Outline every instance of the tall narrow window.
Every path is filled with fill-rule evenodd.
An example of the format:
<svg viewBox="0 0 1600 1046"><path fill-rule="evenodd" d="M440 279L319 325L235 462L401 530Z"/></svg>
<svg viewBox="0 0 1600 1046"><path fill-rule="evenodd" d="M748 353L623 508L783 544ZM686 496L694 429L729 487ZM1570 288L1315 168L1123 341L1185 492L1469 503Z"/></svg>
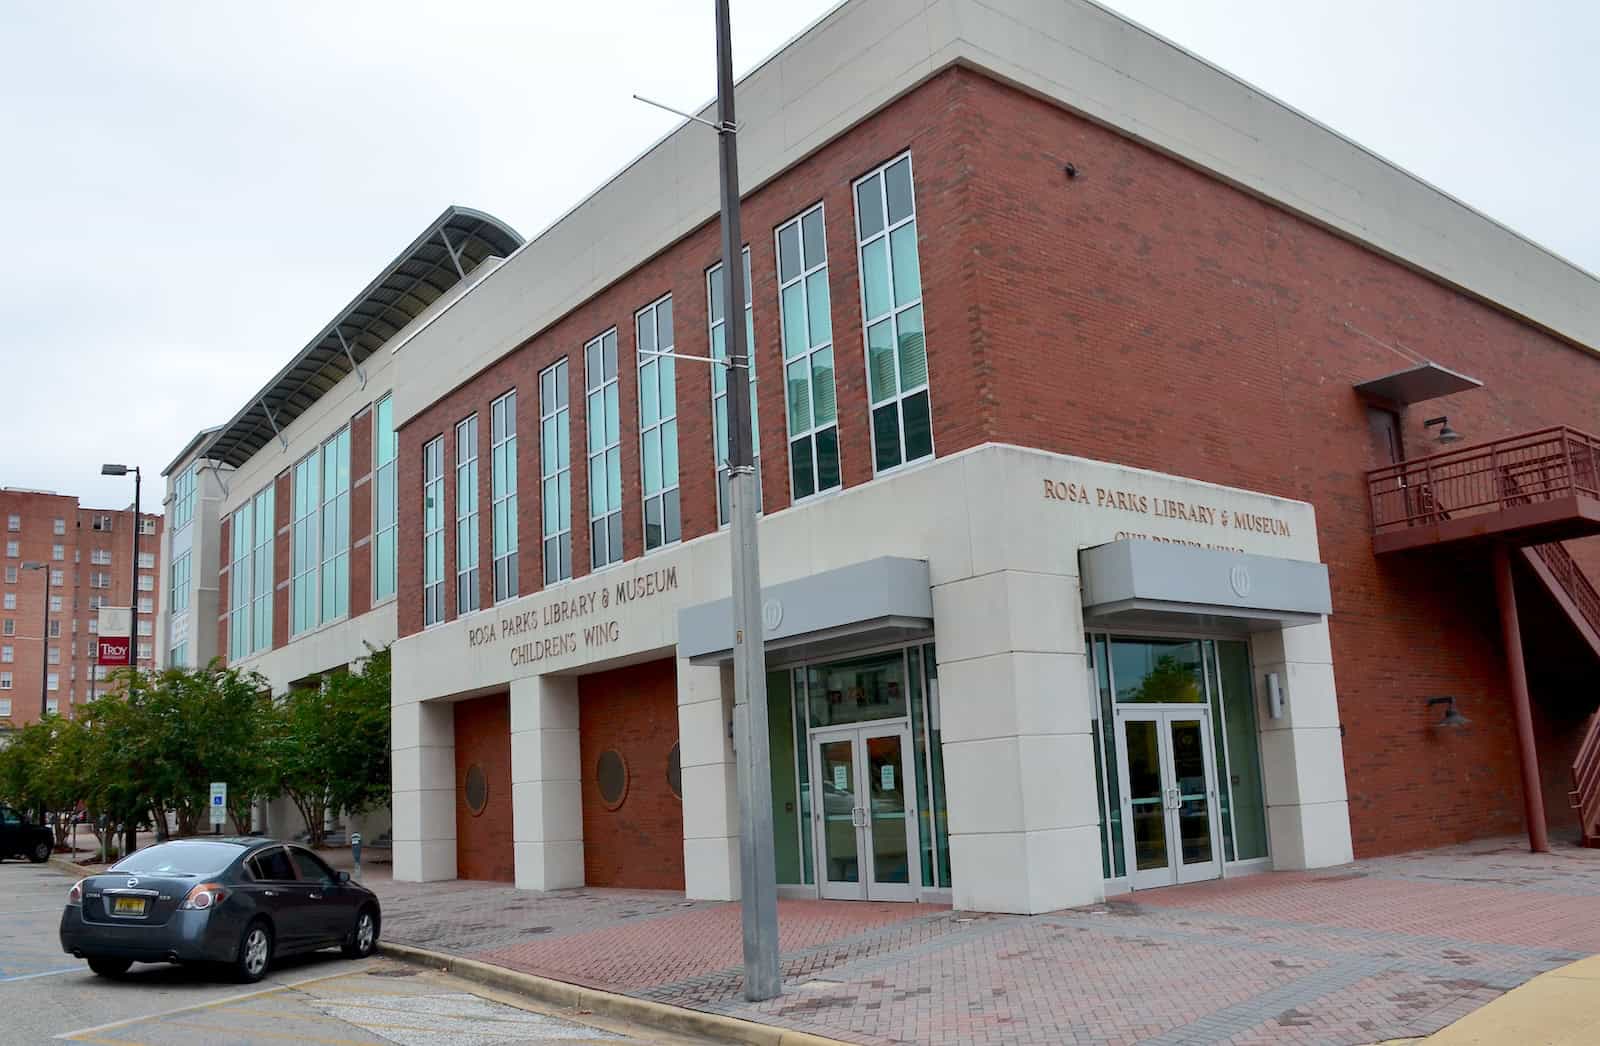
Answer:
<svg viewBox="0 0 1600 1046"><path fill-rule="evenodd" d="M479 609L478 496L477 414L475 414L456 424L455 435L456 548L457 617Z"/></svg>
<svg viewBox="0 0 1600 1046"><path fill-rule="evenodd" d="M572 577L568 364L563 358L540 374L540 424L541 486L544 583L548 585Z"/></svg>
<svg viewBox="0 0 1600 1046"><path fill-rule="evenodd" d="M423 504L424 508L423 547L424 557L423 588L424 601L423 618L425 627L444 621L444 518L445 506L443 472L443 437L439 436L428 442L423 449Z"/></svg>
<svg viewBox="0 0 1600 1046"><path fill-rule="evenodd" d="M714 430L714 453L716 470L719 526L729 523L728 478L729 437L728 418L728 370L723 366L713 364L710 368ZM762 506L759 459L759 426L756 422L758 401L754 363L755 356L750 277L750 251L746 246L742 253L746 350L750 358L750 407L756 483L756 505L758 513ZM711 354L714 359L723 360L728 356L723 268L720 263L707 272L708 312Z"/></svg>
<svg viewBox="0 0 1600 1046"><path fill-rule="evenodd" d="M320 505L321 482L320 451L314 451L295 465L293 473L293 499L291 596L291 634L299 634L318 624L319 603L317 590L318 568L320 561L318 512Z"/></svg>
<svg viewBox="0 0 1600 1046"><path fill-rule="evenodd" d="M269 482L253 499L253 509L255 531L252 548L252 574L256 581L254 585L252 650L257 651L267 650L272 646L273 572L273 552L276 530L274 485Z"/></svg>
<svg viewBox="0 0 1600 1046"><path fill-rule="evenodd" d="M492 539L492 562L494 574L494 600L498 602L518 596L517 467L516 391L512 390L491 403Z"/></svg>
<svg viewBox="0 0 1600 1046"><path fill-rule="evenodd" d="M857 181L855 188L863 311L875 470L880 472L933 454L931 419L911 159L908 153Z"/></svg>
<svg viewBox="0 0 1600 1046"><path fill-rule="evenodd" d="M181 529L192 521L195 498L198 464L193 464L182 470L174 480L174 500L172 512L172 527L174 531Z"/></svg>
<svg viewBox="0 0 1600 1046"><path fill-rule="evenodd" d="M235 511L232 518L228 613L229 621L229 642L228 657L231 662L237 662L252 653L251 634L251 615L253 604L251 551L254 539L253 502L248 501Z"/></svg>
<svg viewBox="0 0 1600 1046"><path fill-rule="evenodd" d="M776 234L780 288L780 308L792 498L796 501L840 485L833 352L823 205L819 204L778 228Z"/></svg>
<svg viewBox="0 0 1600 1046"><path fill-rule="evenodd" d="M190 604L190 585L192 578L192 551L186 551L174 559L170 569L171 575L170 607L172 613L180 613L187 610Z"/></svg>
<svg viewBox="0 0 1600 1046"><path fill-rule="evenodd" d="M323 445L323 501L321 509L322 554L321 577L321 622L331 621L346 616L349 607L350 477L350 433L347 426Z"/></svg>
<svg viewBox="0 0 1600 1046"><path fill-rule="evenodd" d="M680 539L675 377L675 361L669 354L675 352L670 294L636 313L639 390L641 469L644 517L644 546L647 551Z"/></svg>
<svg viewBox="0 0 1600 1046"><path fill-rule="evenodd" d="M595 569L621 561L623 552L621 504L620 431L616 330L612 329L585 345L586 411L588 438L588 472L591 567Z"/></svg>
<svg viewBox="0 0 1600 1046"><path fill-rule="evenodd" d="M373 439L374 443L374 475L373 598L375 603L395 594L397 581L397 440L393 427L392 396L385 396L377 404L374 411Z"/></svg>

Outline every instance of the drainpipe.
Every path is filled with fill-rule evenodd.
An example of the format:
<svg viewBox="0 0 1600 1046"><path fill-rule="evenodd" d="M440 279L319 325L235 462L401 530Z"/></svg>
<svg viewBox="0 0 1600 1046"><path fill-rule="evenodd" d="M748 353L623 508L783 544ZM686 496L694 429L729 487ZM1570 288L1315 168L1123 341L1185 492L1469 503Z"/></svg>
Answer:
<svg viewBox="0 0 1600 1046"><path fill-rule="evenodd" d="M1495 578L1519 749L1526 822L1531 852L1550 852L1543 800L1519 622L1514 590L1510 547L1502 543L1496 543L1493 550Z"/></svg>

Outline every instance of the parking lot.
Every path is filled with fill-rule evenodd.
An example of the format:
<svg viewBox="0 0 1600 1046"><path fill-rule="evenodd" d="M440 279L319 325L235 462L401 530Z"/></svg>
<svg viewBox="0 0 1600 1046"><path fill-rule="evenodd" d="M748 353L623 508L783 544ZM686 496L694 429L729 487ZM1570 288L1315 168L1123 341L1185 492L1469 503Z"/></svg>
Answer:
<svg viewBox="0 0 1600 1046"><path fill-rule="evenodd" d="M112 981L93 976L84 963L61 953L55 933L70 878L51 867L6 861L0 867L0 1039L6 1045L63 1041L170 1046L223 1042L266 1046L290 1041L328 1046L465 1044L483 1046L505 1043L679 1043L692 1041L593 1017L555 1014L518 999L430 971L382 959L349 962L334 952L283 962L258 985L241 986L210 970L136 964L124 979Z"/></svg>

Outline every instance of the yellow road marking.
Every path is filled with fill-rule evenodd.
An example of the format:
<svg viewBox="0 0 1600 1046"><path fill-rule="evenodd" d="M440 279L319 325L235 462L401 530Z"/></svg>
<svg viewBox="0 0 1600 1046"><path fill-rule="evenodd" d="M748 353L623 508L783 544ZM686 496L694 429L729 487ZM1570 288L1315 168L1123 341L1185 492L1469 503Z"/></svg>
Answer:
<svg viewBox="0 0 1600 1046"><path fill-rule="evenodd" d="M251 1036L319 1044L323 1046L373 1046L372 1040L357 1040L322 1038L298 1034L271 1032L251 1029L246 1033ZM241 1030L235 1026L202 1024L181 1017L167 1022L180 1027L229 1033L236 1036Z"/></svg>
<svg viewBox="0 0 1600 1046"><path fill-rule="evenodd" d="M151 1014L130 1018L59 1034L54 1038L72 1041L91 1041L83 1037L115 1029L158 1020L179 1014L227 1006L250 1000L274 995L320 982L359 975L351 972L342 972L293 982L276 984L271 987Z"/></svg>
<svg viewBox="0 0 1600 1046"><path fill-rule="evenodd" d="M95 1044L100 1044L100 1046L146 1046L146 1044L136 1042L132 1040L113 1040L94 1037L88 1037L78 1036L73 1037L71 1041L81 1042Z"/></svg>

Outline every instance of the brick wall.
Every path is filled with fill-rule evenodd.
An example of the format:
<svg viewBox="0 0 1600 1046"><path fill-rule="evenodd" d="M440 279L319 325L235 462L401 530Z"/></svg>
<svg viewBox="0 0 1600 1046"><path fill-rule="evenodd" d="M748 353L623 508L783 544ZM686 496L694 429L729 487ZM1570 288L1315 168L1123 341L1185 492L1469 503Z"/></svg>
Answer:
<svg viewBox="0 0 1600 1046"><path fill-rule="evenodd" d="M585 885L650 889L684 890L682 801L668 788L667 770L670 753L678 738L674 663L668 659L582 677L579 682L580 742ZM628 782L622 803L614 809L607 809L596 780L597 761L606 750L618 751L627 766Z"/></svg>
<svg viewBox="0 0 1600 1046"><path fill-rule="evenodd" d="M1408 366L1420 355L1484 380L1485 388L1402 411L1403 438L1414 456L1432 447L1421 421L1443 413L1471 441L1562 423L1600 432L1599 363L1591 354L1102 127L967 70L951 69L928 82L747 197L742 215L751 251L764 495L769 512L789 505L773 228L821 199L826 211L842 474L847 487L872 478L851 180L909 147L913 154L936 453L946 455L993 439L1308 500L1315 505L1335 600L1331 623L1357 854L1367 855L1519 829L1522 797L1488 557L1447 551L1374 558L1363 472L1381 462L1353 384ZM575 574L589 564L582 344L607 328L618 327L626 557L641 553L633 312L671 291L678 349L700 355L706 348L704 270L718 260L717 225L712 221L632 271L406 424L400 434L400 509L403 532L420 535L420 446L513 386L520 390L522 592L535 591L540 577L536 375L561 356L570 359ZM679 456L685 540L716 527L708 377L698 364L678 365ZM401 545L399 634L421 628L421 542ZM1425 697L1454 693L1474 727L1448 738L1431 729ZM1570 544L1593 578L1600 579L1600 540ZM453 535L447 523L447 612L453 615Z"/></svg>
<svg viewBox="0 0 1600 1046"><path fill-rule="evenodd" d="M504 694L458 702L453 708L455 725L457 876L463 879L514 881L514 872L509 697ZM468 769L476 764L483 769L487 786L487 799L480 813L473 814L466 801L465 782Z"/></svg>

